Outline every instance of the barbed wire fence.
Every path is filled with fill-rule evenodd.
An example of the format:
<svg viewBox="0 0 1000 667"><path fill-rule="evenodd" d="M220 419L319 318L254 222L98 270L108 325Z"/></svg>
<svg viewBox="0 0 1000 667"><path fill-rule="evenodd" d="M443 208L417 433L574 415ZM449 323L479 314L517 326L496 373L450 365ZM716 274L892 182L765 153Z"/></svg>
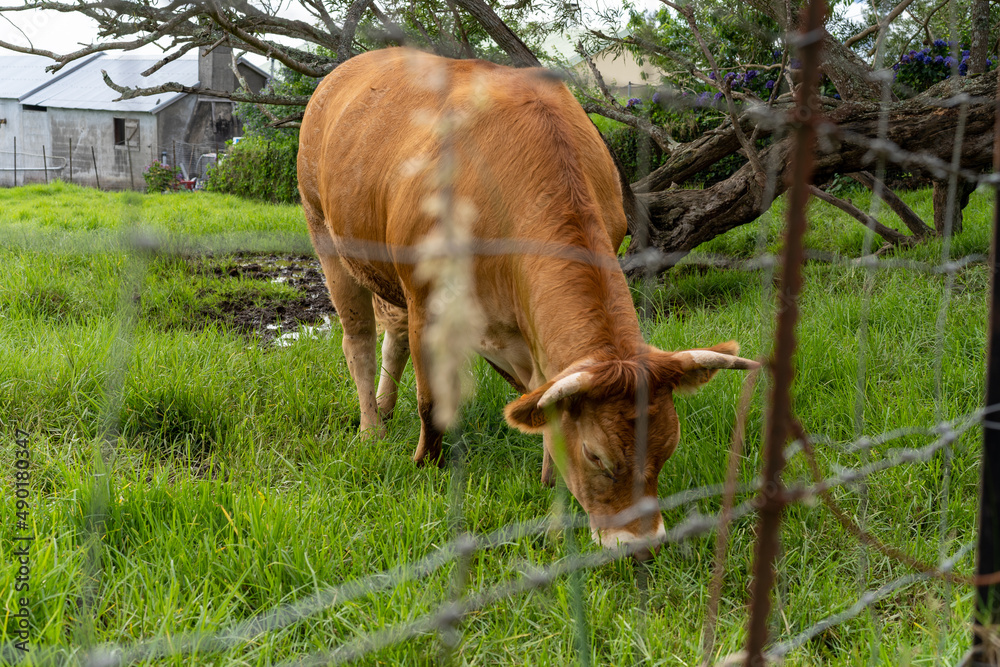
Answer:
<svg viewBox="0 0 1000 667"><path fill-rule="evenodd" d="M746 376L730 448L724 483L685 490L656 501L638 498L631 509L614 518L619 525L677 508L688 508L688 516L653 541L591 552L576 548L576 531L587 526L587 519L561 508L551 516L526 520L483 535L466 532L462 493L466 474L462 446L452 447L449 522L455 537L422 559L356 580L327 586L314 594L218 630L119 645L98 644L88 594L79 615L86 627L79 635L85 641L72 658L87 667L129 665L171 656L212 656L356 599L428 577L456 562L450 597L422 617L355 637L324 651L302 656L295 664L344 664L422 635L438 634L447 654L458 646L463 621L469 614L568 578L572 601L572 626L579 662L589 664L586 580L579 574L639 554L658 544L677 544L715 532L716 545L703 649L704 663L761 665L780 660L825 631L871 610L882 600L918 582L936 579L948 586L978 586L982 601L997 594L996 554L980 552L976 576L955 571L977 547L976 540L963 540L957 549L948 550L948 511L952 452L959 437L982 428L987 435L1000 429L1000 393L988 394L983 409L946 420L942 407L945 324L958 271L987 258L979 254L951 258L950 230L946 230L938 263L879 258L872 253L875 231L867 229L862 256L856 260L805 251L803 244L812 155L825 135L868 147L879 177L888 163L923 164L950 178L948 207L956 206L956 185L960 179L998 187L998 176L972 174L959 168L963 126L956 133L954 159L949 163L903 150L887 141L885 122L876 141L832 126L813 110L819 68L817 30L825 13L822 0L810 0L803 32L793 40L802 60L802 82L794 110L787 116L773 110L768 118L779 132L797 135L795 179L789 190L788 226L783 257L768 254L763 226L754 259L740 261L705 255L686 259L690 264L761 272L764 299L778 298L775 340L764 370ZM816 448L833 444L823 434L807 433L793 412L790 395L794 382L793 364L802 266L808 259L858 268L865 273L852 441L839 450L861 456L861 464L823 475ZM865 436L863 387L867 369L866 336L874 284L879 272L901 270L943 275L934 346L934 424L905 426L873 437ZM832 514L865 553L878 552L911 571L874 587L868 587L865 556L859 562L857 602L787 636L771 636L772 593L780 574L775 568L783 510L795 503L818 503ZM937 562L924 562L875 536L866 526L867 484L878 472L927 462L942 458ZM715 632L730 528L737 519L758 515L757 547L745 653L716 659ZM155 240L138 236L131 239L130 266L120 290L117 336L110 356L101 463L115 446L124 380L134 349L135 299L151 257L167 252ZM567 535L568 556L545 566L524 565L522 575L475 593L467 592L467 566L472 555L557 529ZM466 270L470 257L528 252L583 261L589 259L570 247L469 239L454 229L433 247L406 249L414 265L430 256L439 261L436 271ZM769 391L764 467L749 484L736 482L752 395L759 384ZM100 548L109 497L107 466L97 465L90 513L86 571L95 582L100 580ZM975 632L980 652L967 655L966 664L995 664L1000 640L991 625L997 622L995 606L992 618L978 618ZM678 257L649 247L625 260L627 267L654 275L678 261ZM996 464L1000 456L994 443L982 462L982 512L996 512ZM795 457L804 459L812 480L786 484L784 468ZM856 517L843 509L830 491L852 489L860 500ZM868 455L916 435L932 438L928 445L896 448L876 459ZM379 258L385 249L358 242L347 247L356 259ZM62 651L38 649L29 659L41 664L67 658ZM698 512L696 502L721 498L721 511L710 516ZM959 94L942 105L994 104ZM637 433L648 418L648 401L637 400ZM766 165L772 194L779 165ZM563 507L571 502L563 486L555 501ZM946 609L942 611L942 626L953 622ZM4 657L13 661L20 658L4 646ZM442 221L456 216L445 206ZM778 271L777 294L771 289ZM983 528L996 523L983 518Z"/></svg>

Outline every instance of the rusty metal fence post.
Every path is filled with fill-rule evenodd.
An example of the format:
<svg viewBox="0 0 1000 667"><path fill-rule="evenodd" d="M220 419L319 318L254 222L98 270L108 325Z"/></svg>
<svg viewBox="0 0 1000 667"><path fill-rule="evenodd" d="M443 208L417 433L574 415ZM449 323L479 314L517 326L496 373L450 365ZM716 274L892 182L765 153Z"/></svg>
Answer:
<svg viewBox="0 0 1000 667"><path fill-rule="evenodd" d="M791 387L794 377L793 357L796 345L795 329L799 315L798 300L801 289L807 204L814 163L813 153L816 140L817 112L815 102L819 79L819 62L825 13L825 0L812 0L805 11L805 23L795 42L802 62L803 80L797 92L797 103L792 115L797 139L791 158L795 179L790 188L786 238L781 274L775 344L771 362L773 381L769 413L766 424L763 481L759 501L759 524L749 613L746 667L757 667L764 664L763 650L767 639L767 624L771 606L771 591L775 577L774 564L780 545L779 532L785 501L781 476L785 465L784 446L791 432Z"/></svg>

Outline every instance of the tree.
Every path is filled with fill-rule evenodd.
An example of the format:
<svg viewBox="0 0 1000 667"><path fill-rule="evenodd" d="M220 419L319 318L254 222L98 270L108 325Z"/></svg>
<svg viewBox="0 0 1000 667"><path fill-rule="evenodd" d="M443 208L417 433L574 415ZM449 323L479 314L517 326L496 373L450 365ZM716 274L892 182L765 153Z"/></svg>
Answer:
<svg viewBox="0 0 1000 667"><path fill-rule="evenodd" d="M662 164L635 183L624 183L634 254L647 243L675 258L714 236L756 219L785 188L790 141L784 132L798 77L797 62L781 36L794 34L800 4L763 0L735 4L704 0L696 5L663 0L665 9L654 16L632 15L631 31L623 36L598 25L578 45L584 57L590 52L584 43L629 50L640 58L653 60L669 75L659 96L692 111L698 99L712 101L701 109L699 130L711 120L714 128L678 143L669 122L637 105L622 105L596 75L596 88L589 87L571 70L563 70L578 87L584 109L630 125L663 150ZM898 162L906 169L925 172L935 180L937 208L933 230L887 192L886 197L905 220L913 236L882 228L876 230L891 244L912 243L931 233L960 228L962 203L978 173L990 166L996 72L986 72L996 44L990 39L991 9L985 0L903 0L892 6L876 3L869 15L851 19L843 11L850 3L840 0L819 37L823 44L821 111L833 122L823 127L816 173L817 183L836 174L853 174L860 182L883 189L869 173L880 160ZM1 47L53 57L53 70L98 50L127 50L155 42L164 45L163 64L192 51L224 46L276 59L297 77L319 78L357 52L405 42L452 57L482 57L519 67L540 65L543 38L579 17L579 6L565 0L513 0L508 4L478 0L292 0L311 15L311 21L284 18L277 0L171 0L26 0L23 5L0 7L3 13L35 9L83 13L101 24L100 40L69 53L58 54L0 42ZM931 47L955 32L956 40L942 42L953 54L949 78L921 91L891 85L892 65L904 66L908 48ZM174 90L219 95L250 104L301 107L309 97L293 87L252 93L198 90L171 84L145 89L126 88L106 79L125 98ZM736 154L746 163L722 180L701 190L675 188ZM294 115L281 117L270 108L270 124L294 124ZM971 43L969 62L960 66L961 44ZM956 144L962 168L957 172L949 167ZM959 105L947 101L959 91L968 95ZM960 143L954 143L958 128L965 128ZM948 193L958 205L947 208ZM825 200L843 204L830 194Z"/></svg>

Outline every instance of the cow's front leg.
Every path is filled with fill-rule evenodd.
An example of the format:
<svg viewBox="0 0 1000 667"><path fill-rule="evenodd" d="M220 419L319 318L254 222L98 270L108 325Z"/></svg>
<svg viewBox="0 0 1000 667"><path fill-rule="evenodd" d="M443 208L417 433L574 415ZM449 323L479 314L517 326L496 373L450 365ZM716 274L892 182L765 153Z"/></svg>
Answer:
<svg viewBox="0 0 1000 667"><path fill-rule="evenodd" d="M541 481L544 486L551 487L555 486L555 471L552 457L550 453L551 439L547 428L543 433L543 460L541 476Z"/></svg>
<svg viewBox="0 0 1000 667"><path fill-rule="evenodd" d="M421 422L420 440L412 459L420 466L428 459L443 467L445 463L442 456L443 432L436 426L433 416L433 392L426 363L427 359L421 341L421 335L425 316L411 305L409 309L409 341L410 353L415 374L418 410Z"/></svg>

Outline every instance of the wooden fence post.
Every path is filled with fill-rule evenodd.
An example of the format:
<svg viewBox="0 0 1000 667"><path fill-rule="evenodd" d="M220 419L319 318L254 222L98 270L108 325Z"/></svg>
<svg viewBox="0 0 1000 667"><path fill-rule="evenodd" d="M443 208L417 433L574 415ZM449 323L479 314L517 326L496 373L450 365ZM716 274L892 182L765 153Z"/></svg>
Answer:
<svg viewBox="0 0 1000 667"><path fill-rule="evenodd" d="M97 189L100 190L101 188L99 178L99 174L95 151L93 145L91 149L92 151L92 156L94 165L95 173L95 177L97 185Z"/></svg>
<svg viewBox="0 0 1000 667"><path fill-rule="evenodd" d="M135 190L135 184L133 168L132 166L131 149L126 140L126 147L130 180L131 188L133 190Z"/></svg>
<svg viewBox="0 0 1000 667"><path fill-rule="evenodd" d="M45 179L45 183L48 184L49 182L47 164L46 146L43 144L42 148L43 152L43 167Z"/></svg>
<svg viewBox="0 0 1000 667"><path fill-rule="evenodd" d="M73 183L73 145L71 137L69 140L69 179L70 183Z"/></svg>

